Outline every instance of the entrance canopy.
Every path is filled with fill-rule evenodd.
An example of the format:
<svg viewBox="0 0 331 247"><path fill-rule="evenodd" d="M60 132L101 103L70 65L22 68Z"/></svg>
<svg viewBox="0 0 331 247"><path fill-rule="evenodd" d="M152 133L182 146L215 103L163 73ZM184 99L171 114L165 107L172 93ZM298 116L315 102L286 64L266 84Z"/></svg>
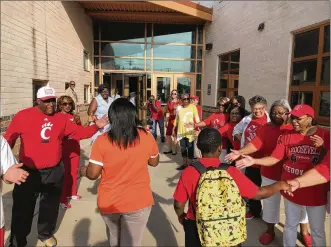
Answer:
<svg viewBox="0 0 331 247"><path fill-rule="evenodd" d="M189 1L183 1L179 2L175 1L111 1L107 2L101 1L78 1L85 10L87 15L94 19L115 22L137 22L177 24L204 24L205 22L212 21L212 9L200 5Z"/></svg>

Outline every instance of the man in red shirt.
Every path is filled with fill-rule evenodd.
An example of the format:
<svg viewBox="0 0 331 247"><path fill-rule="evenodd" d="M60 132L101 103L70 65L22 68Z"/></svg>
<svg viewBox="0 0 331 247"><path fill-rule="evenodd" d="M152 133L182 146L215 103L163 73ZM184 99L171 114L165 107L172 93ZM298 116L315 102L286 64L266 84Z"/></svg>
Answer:
<svg viewBox="0 0 331 247"><path fill-rule="evenodd" d="M183 171L174 194L174 208L180 223L184 226L185 236L185 247L200 247L201 245L198 234L195 220L196 204L196 191L200 176L199 173L193 166L189 166ZM288 190L290 186L284 181L276 183L272 185L259 188L237 169L237 168L230 166L227 171L236 183L242 197L251 198L258 200L273 196L276 193L281 190ZM203 155L200 161L205 167L218 167L220 164L219 158L222 149L221 142L221 136L217 129L207 128L200 132L197 145ZM185 205L188 199L190 201L187 213L184 212Z"/></svg>
<svg viewBox="0 0 331 247"><path fill-rule="evenodd" d="M155 100L155 98L153 95L149 98L149 102L147 104L146 102L146 107L150 112L151 119L153 123L152 128L152 134L156 140L157 137L157 123L159 126L161 137L161 142L165 142L164 127L164 116L162 108L161 103L159 100Z"/></svg>
<svg viewBox="0 0 331 247"><path fill-rule="evenodd" d="M57 242L53 235L56 225L57 220L64 173L63 167L59 165L62 157L62 141L65 136L78 140L91 137L98 129L103 127L109 122L104 118L96 121L96 124L85 128L75 124L66 117L65 114L55 113L55 107L56 101L55 90L48 85L39 89L37 93L37 106L25 109L17 113L10 124L4 137L6 138L12 149L18 137L20 137L21 142L19 154L19 162L24 164L23 169L29 172L29 176L24 184L19 185L15 185L13 192L13 201L12 218L10 242L10 247L22 247L27 245L27 237L30 232L37 198L40 194L38 225L38 238L44 242L45 246L56 246Z"/></svg>

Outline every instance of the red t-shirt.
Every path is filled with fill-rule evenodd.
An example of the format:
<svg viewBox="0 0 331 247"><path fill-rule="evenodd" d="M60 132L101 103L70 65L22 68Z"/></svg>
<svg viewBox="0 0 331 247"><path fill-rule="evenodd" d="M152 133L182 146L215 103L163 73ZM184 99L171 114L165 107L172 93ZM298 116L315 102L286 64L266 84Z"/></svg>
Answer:
<svg viewBox="0 0 331 247"><path fill-rule="evenodd" d="M266 114L263 117L259 118L253 118L249 124L248 125L243 134L244 134L245 140L244 145L245 145L254 139L259 129L266 124L268 120ZM255 158L260 158L264 157L263 153L264 152L260 150L251 155ZM262 166L254 165L251 167L260 169L261 167Z"/></svg>
<svg viewBox="0 0 331 247"><path fill-rule="evenodd" d="M305 172L315 167L319 161L320 154L311 141L310 136L306 136L292 130L288 134L282 135L279 138L275 149L272 153L271 156L279 160L286 158L285 162L283 166L282 177L281 179L285 181L294 179L300 176ZM289 196L285 193L281 192L284 197L297 204L305 206L320 206L326 204L326 194L328 190L327 184L322 184L297 190L293 193L293 197ZM320 136L324 141L324 148L329 152L330 144L330 133L328 130L317 127L317 131L313 134Z"/></svg>
<svg viewBox="0 0 331 247"><path fill-rule="evenodd" d="M71 157L69 158L80 156L80 145L79 140L72 139L71 137L67 136L63 138L62 153L63 157ZM64 114L62 113L68 120L73 122L74 120L74 116L70 114Z"/></svg>
<svg viewBox="0 0 331 247"><path fill-rule="evenodd" d="M239 150L240 148L240 141L234 141L232 136L233 130L236 125L239 122L229 122L224 125L224 126L219 129L219 131L222 136L222 146L223 144L224 146L223 139L225 143L229 140L231 143L234 150ZM228 145L226 144L224 145L226 146Z"/></svg>
<svg viewBox="0 0 331 247"><path fill-rule="evenodd" d="M328 152L325 156L321 163L317 165L314 169L315 169L324 177L329 181L330 181L330 151L328 151Z"/></svg>
<svg viewBox="0 0 331 247"><path fill-rule="evenodd" d="M255 137L250 143L254 145L257 149L263 151L263 157L270 156L277 144L277 141L280 135L288 133L289 131L293 129L292 125L290 124L280 126L276 126L271 123L268 123L260 128L257 133ZM274 165L269 167L265 166L261 166L261 175L267 178L278 181L281 179L283 160Z"/></svg>
<svg viewBox="0 0 331 247"><path fill-rule="evenodd" d="M181 105L181 102L179 101L175 102L171 101L168 101L166 107L166 112L170 114L169 118L169 122L172 123L173 123L176 117L176 112L177 106Z"/></svg>
<svg viewBox="0 0 331 247"><path fill-rule="evenodd" d="M71 138L76 140L90 138L99 129L94 125L83 127L78 125L69 120L63 113L56 113L50 116L42 113L37 107L31 107L18 112L11 122L4 137L5 137L11 147L13 147L18 137L20 137L21 142L19 154L19 161L28 167L35 169L41 169L54 167L60 162L62 155L62 141L65 136L70 136Z"/></svg>
<svg viewBox="0 0 331 247"><path fill-rule="evenodd" d="M183 171L178 183L176 189L174 193L174 199L179 202L186 203L189 199L190 201L187 214L187 219L195 220L194 212L196 207L196 189L200 176L199 172L193 167L189 166ZM259 188L235 167L230 166L227 171L234 180L238 187L242 197L251 198L255 196L259 189ZM217 167L221 164L218 158L201 158L200 161L205 167ZM193 211L192 205L194 207Z"/></svg>
<svg viewBox="0 0 331 247"><path fill-rule="evenodd" d="M154 120L159 120L163 118L164 118L163 112L162 109L161 102L158 100L156 100L155 103L155 105L157 109L156 109L151 105L153 104L149 104L149 110L151 115L151 119Z"/></svg>
<svg viewBox="0 0 331 247"><path fill-rule="evenodd" d="M212 114L206 119L202 121L208 126L208 127L213 128L219 129L220 128L225 125L225 124L228 120L229 119L229 115L227 114L216 112Z"/></svg>

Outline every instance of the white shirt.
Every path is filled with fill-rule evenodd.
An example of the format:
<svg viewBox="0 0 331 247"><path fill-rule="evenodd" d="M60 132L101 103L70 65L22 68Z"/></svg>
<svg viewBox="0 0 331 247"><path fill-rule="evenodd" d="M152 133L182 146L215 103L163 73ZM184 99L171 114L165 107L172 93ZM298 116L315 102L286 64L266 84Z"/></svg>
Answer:
<svg viewBox="0 0 331 247"><path fill-rule="evenodd" d="M9 145L6 140L2 135L0 140L1 150L1 155L0 172L0 176L4 175L8 169L8 168L17 163L17 162L13 154ZM0 228L4 227L5 221L4 217L4 213L2 201L2 182L0 179Z"/></svg>

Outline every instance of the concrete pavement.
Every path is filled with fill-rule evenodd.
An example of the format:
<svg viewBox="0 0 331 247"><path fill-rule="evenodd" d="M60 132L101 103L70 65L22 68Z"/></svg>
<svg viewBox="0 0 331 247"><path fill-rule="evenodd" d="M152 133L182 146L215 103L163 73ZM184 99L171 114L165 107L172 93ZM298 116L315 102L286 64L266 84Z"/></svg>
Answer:
<svg viewBox="0 0 331 247"><path fill-rule="evenodd" d="M173 200L172 195L180 175L176 168L181 162L180 155L174 156L161 154L159 166L155 168L149 167L151 181L155 202L145 233L143 241L143 246L184 246L184 233L182 227L178 222L172 206ZM99 180L93 181L84 178L80 180L79 189L79 194L83 198L79 201L71 201L72 208L68 210L60 210L58 221L57 231L55 235L58 240L58 246L109 246L106 237L105 225L97 209L96 201L97 187ZM262 219L254 219L247 222L248 239L242 246L261 246L257 238L266 230ZM6 221L5 239L7 239L10 233L11 210L12 202L11 194L13 186L5 184L3 190L3 198ZM38 205L35 211L35 215L31 233L28 239L28 246L44 246L37 238L36 224L38 215ZM284 212L282 203L281 214L281 222L277 227L276 239L270 246L282 246L282 235L284 220ZM81 165L87 165L89 150L89 140L81 141L82 152L81 161ZM329 247L330 239L330 220L327 216L326 222L327 242ZM301 242L297 241L298 246L302 246ZM164 145L160 144L160 152Z"/></svg>

